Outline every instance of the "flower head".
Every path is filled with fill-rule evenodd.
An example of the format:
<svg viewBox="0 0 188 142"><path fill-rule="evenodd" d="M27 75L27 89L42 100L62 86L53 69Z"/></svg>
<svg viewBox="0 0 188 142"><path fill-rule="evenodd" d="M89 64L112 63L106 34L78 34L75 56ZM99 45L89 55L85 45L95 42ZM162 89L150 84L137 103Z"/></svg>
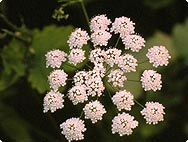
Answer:
<svg viewBox="0 0 188 142"><path fill-rule="evenodd" d="M93 96L99 96L100 97L101 96L103 91L104 91L105 88L102 80L99 76L94 78L94 77L91 76L87 81L86 79L86 83L87 91L88 95Z"/></svg>
<svg viewBox="0 0 188 142"><path fill-rule="evenodd" d="M58 92L53 91L49 91L51 92L48 92L44 98L43 106L44 108L43 112L45 113L48 112L49 109L52 113L54 112L58 109L60 109L64 107L63 103L64 101L63 97L64 95L57 91Z"/></svg>
<svg viewBox="0 0 188 142"><path fill-rule="evenodd" d="M75 85L79 85L77 86L81 85L85 85L85 82L88 78L88 72L84 71L79 71L74 75L73 79L73 83L74 81Z"/></svg>
<svg viewBox="0 0 188 142"><path fill-rule="evenodd" d="M68 119L64 122L61 124L60 125L61 130L62 128L62 132L61 132L69 142L76 140L80 140L84 139L83 131L84 133L86 130L85 126L84 121L79 119L80 118L71 118L69 119Z"/></svg>
<svg viewBox="0 0 188 142"><path fill-rule="evenodd" d="M109 49L106 51L105 58L106 63L110 65L110 67L113 67L113 65L118 63L118 59L120 56L122 51L118 49L114 48L110 48L112 49Z"/></svg>
<svg viewBox="0 0 188 142"><path fill-rule="evenodd" d="M131 51L135 52L139 52L140 49L145 46L145 42L144 38L140 37L142 36L136 35L127 35L126 37L122 39L124 46L125 44L125 49L131 49Z"/></svg>
<svg viewBox="0 0 188 142"><path fill-rule="evenodd" d="M113 103L117 106L118 110L121 111L123 109L127 110L131 110L132 105L134 105L134 96L129 92L125 90L117 92L116 93L112 98Z"/></svg>
<svg viewBox="0 0 188 142"><path fill-rule="evenodd" d="M85 86L82 86L78 85L80 86L75 86L71 88L68 92L68 97L73 103L75 105L79 103L83 103L83 102L88 100L88 95L86 94L86 90Z"/></svg>
<svg viewBox="0 0 188 142"><path fill-rule="evenodd" d="M61 66L62 62L65 62L66 60L66 58L67 54L63 51L61 51L58 49L50 51L45 55L46 57L46 67L50 67L49 66L53 68L59 68Z"/></svg>
<svg viewBox="0 0 188 142"><path fill-rule="evenodd" d="M97 48L93 50L90 52L90 54L89 58L92 63L96 64L100 64L104 62L105 52L106 51L99 49L101 48Z"/></svg>
<svg viewBox="0 0 188 142"><path fill-rule="evenodd" d="M58 69L56 70L55 70L52 72L51 73L48 77L49 83L50 84L50 88L51 88L55 91L57 91L59 87L67 85L66 84L67 77L68 75L64 72L63 68L62 70Z"/></svg>
<svg viewBox="0 0 188 142"><path fill-rule="evenodd" d="M121 38L123 38L128 35L133 34L134 32L135 26L134 28L135 23L134 23L130 20L131 19L123 16L122 17L116 18L115 19L115 20L112 24L112 26L111 31L115 33L115 34L119 33Z"/></svg>
<svg viewBox="0 0 188 142"><path fill-rule="evenodd" d="M125 55L120 56L118 60L118 64L119 68L125 72L135 72L136 70L137 65L138 67L137 61L133 56L129 54L125 54Z"/></svg>
<svg viewBox="0 0 188 142"><path fill-rule="evenodd" d="M86 31L82 30L80 29L82 28L79 28L77 29L73 32L71 34L67 42L69 45L70 49L75 48L73 47L82 48L83 45L87 44L87 41L90 39L88 33Z"/></svg>
<svg viewBox="0 0 188 142"><path fill-rule="evenodd" d="M95 16L95 17L91 19L90 25L91 31L104 30L102 31L108 30L108 26L111 24L111 20L106 17L107 16L103 14L101 15Z"/></svg>
<svg viewBox="0 0 188 142"><path fill-rule="evenodd" d="M163 117L165 113L164 110L164 106L161 104L157 102L148 102L144 105L146 106L141 112L141 113L144 117L146 119L146 123L150 124L154 123L152 124L156 124L160 121L163 121L164 119Z"/></svg>
<svg viewBox="0 0 188 142"><path fill-rule="evenodd" d="M155 67L166 65L164 66L167 66L168 65L169 61L168 61L171 57L169 54L167 49L163 46L153 46L152 48L148 49L148 51L146 55L149 59L149 62L154 64L152 65Z"/></svg>
<svg viewBox="0 0 188 142"><path fill-rule="evenodd" d="M115 88L116 87L119 86L119 87L123 87L125 79L126 80L127 80L126 76L125 76L123 71L119 69L115 69L117 70L112 70L108 76L108 82L111 82Z"/></svg>
<svg viewBox="0 0 188 142"><path fill-rule="evenodd" d="M69 62L75 65L84 61L86 57L85 56L85 51L84 51L81 49L75 48L77 49L72 49L70 52L69 57L68 55Z"/></svg>
<svg viewBox="0 0 188 142"><path fill-rule="evenodd" d="M113 135L115 133L119 133L120 136L127 135L128 135L132 134L133 130L132 129L136 128L138 125L138 121L134 120L134 117L128 114L123 112L122 114L118 114L118 116L115 116L112 121L112 131Z"/></svg>
<svg viewBox="0 0 188 142"><path fill-rule="evenodd" d="M94 46L94 47L99 46L107 46L108 42L108 41L111 37L112 36L109 32L102 30L96 30L98 31L93 31L95 32L91 34L91 41L93 42Z"/></svg>
<svg viewBox="0 0 188 142"><path fill-rule="evenodd" d="M98 120L102 120L102 117L105 112L106 114L106 111L104 107L100 102L96 100L97 101L89 102L88 105L87 103L83 109L85 114L85 118L87 119L91 119L92 123L96 123Z"/></svg>
<svg viewBox="0 0 188 142"><path fill-rule="evenodd" d="M141 77L142 87L143 87L145 91L154 90L152 91L160 90L162 86L161 76L160 74L153 70L145 70L142 75Z"/></svg>

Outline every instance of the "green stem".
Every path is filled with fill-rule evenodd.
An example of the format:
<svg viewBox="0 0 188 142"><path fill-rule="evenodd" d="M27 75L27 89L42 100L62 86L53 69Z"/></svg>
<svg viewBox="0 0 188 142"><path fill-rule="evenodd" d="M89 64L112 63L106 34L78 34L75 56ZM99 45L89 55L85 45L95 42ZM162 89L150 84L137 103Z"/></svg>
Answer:
<svg viewBox="0 0 188 142"><path fill-rule="evenodd" d="M85 65L90 69L91 69L93 68L86 63Z"/></svg>
<svg viewBox="0 0 188 142"><path fill-rule="evenodd" d="M79 118L80 118L80 120L83 115L83 111L82 111Z"/></svg>
<svg viewBox="0 0 188 142"><path fill-rule="evenodd" d="M116 48L119 42L120 38L120 36L119 36L114 47L115 48Z"/></svg>
<svg viewBox="0 0 188 142"><path fill-rule="evenodd" d="M109 97L112 102L113 103L111 94L109 90L107 89L106 89ZM115 109L118 115L119 112L118 111L116 106L116 109Z"/></svg>
<svg viewBox="0 0 188 142"><path fill-rule="evenodd" d="M78 70L80 69L75 66L71 64L67 63L64 64L68 66L69 66Z"/></svg>
<svg viewBox="0 0 188 142"><path fill-rule="evenodd" d="M135 99L133 100L137 103L135 104L138 104L140 107L145 108L144 106Z"/></svg>
<svg viewBox="0 0 188 142"><path fill-rule="evenodd" d="M84 1L82 0L80 0L81 7L83 11L87 24L89 28L90 29L90 22L88 21L90 21L89 18L86 8L84 4ZM89 33L90 31L89 29Z"/></svg>

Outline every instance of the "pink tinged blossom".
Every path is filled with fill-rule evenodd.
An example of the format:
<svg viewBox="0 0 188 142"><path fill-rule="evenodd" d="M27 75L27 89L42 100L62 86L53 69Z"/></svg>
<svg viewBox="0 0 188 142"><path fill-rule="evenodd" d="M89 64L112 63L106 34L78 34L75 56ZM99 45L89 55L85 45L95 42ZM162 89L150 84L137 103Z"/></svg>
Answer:
<svg viewBox="0 0 188 142"><path fill-rule="evenodd" d="M79 63L83 62L86 58L85 55L85 51L81 49L75 48L77 49L72 49L70 52L69 57L68 55L69 63L76 65Z"/></svg>
<svg viewBox="0 0 188 142"><path fill-rule="evenodd" d="M126 76L125 76L123 71L119 69L115 69L117 70L112 70L108 76L108 81L110 84L111 82L114 87L119 87L117 86L122 87L124 86L124 81L127 80Z"/></svg>
<svg viewBox="0 0 188 142"><path fill-rule="evenodd" d="M91 31L95 31L94 32L98 30L104 30L102 31L109 30L108 26L111 24L111 20L106 17L107 16L103 14L101 15L95 16L95 17L91 19L90 26Z"/></svg>
<svg viewBox="0 0 188 142"><path fill-rule="evenodd" d="M51 88L55 91L57 91L59 87L64 86L66 85L66 81L68 76L64 71L62 68L62 70L58 69L56 70L53 71L53 73L52 71L48 77L49 85L50 83L50 88Z"/></svg>
<svg viewBox="0 0 188 142"><path fill-rule="evenodd" d="M127 35L126 37L122 39L124 46L125 44L125 49L131 49L131 51L135 52L139 52L144 46L145 48L145 42L144 38L140 37L142 36L136 35Z"/></svg>
<svg viewBox="0 0 188 142"><path fill-rule="evenodd" d="M60 109L64 107L63 103L64 101L63 97L64 95L57 91L58 92L53 91L49 91L51 92L48 92L44 98L43 106L44 108L43 112L45 113L49 111L48 110L52 112L52 113L54 112L58 109Z"/></svg>
<svg viewBox="0 0 188 142"><path fill-rule="evenodd" d="M86 85L85 82L88 78L88 72L84 71L79 71L74 75L73 80L73 81L76 86L79 85L77 86L82 85Z"/></svg>
<svg viewBox="0 0 188 142"><path fill-rule="evenodd" d="M87 103L83 109L85 115L85 119L91 119L92 123L96 123L97 121L102 120L102 116L106 113L106 111L104 107L100 102L96 100L97 101L89 102L88 105Z"/></svg>
<svg viewBox="0 0 188 142"><path fill-rule="evenodd" d="M74 141L83 140L84 138L83 132L87 131L86 130L85 126L84 121L78 118L72 118L68 119L64 122L61 125L60 123L60 127L62 130L61 132L69 142Z"/></svg>
<svg viewBox="0 0 188 142"><path fill-rule="evenodd" d="M114 48L110 48L112 49L109 49L106 51L105 58L106 63L110 65L110 67L113 67L115 63L116 65L118 63L118 59L120 56L122 51L118 49Z"/></svg>
<svg viewBox="0 0 188 142"><path fill-rule="evenodd" d="M112 121L112 132L113 134L117 133L121 136L127 135L131 135L133 132L132 128L133 129L136 128L138 125L138 121L134 120L134 117L124 112L122 114L118 114L118 116L115 116Z"/></svg>
<svg viewBox="0 0 188 142"><path fill-rule="evenodd" d="M93 43L94 47L99 46L107 46L108 42L108 41L111 37L112 36L109 32L102 30L96 30L98 31L93 31L95 32L91 34L91 40Z"/></svg>
<svg viewBox="0 0 188 142"><path fill-rule="evenodd" d="M73 105L77 105L79 103L83 103L83 102L88 100L88 95L86 94L86 90L85 86L75 86L71 88L68 92L68 98L72 101Z"/></svg>
<svg viewBox="0 0 188 142"><path fill-rule="evenodd" d="M97 77L93 78L95 77L90 77L87 81L86 79L86 83L87 91L88 95L94 97L92 96L96 96L100 97L102 94L105 88L102 80L100 77Z"/></svg>
<svg viewBox="0 0 188 142"><path fill-rule="evenodd" d="M145 91L154 90L152 91L161 90L162 84L161 78L161 74L160 74L153 70L145 70L142 74L141 78L142 86L143 87Z"/></svg>
<svg viewBox="0 0 188 142"><path fill-rule="evenodd" d="M146 55L149 59L149 62L153 64L154 67L163 66L163 65L167 66L169 62L170 61L168 61L171 57L168 52L168 50L164 47L166 46L153 46L152 48L148 49L148 51Z"/></svg>
<svg viewBox="0 0 188 142"><path fill-rule="evenodd" d="M123 109L128 110L130 111L132 106L134 105L134 96L129 92L125 90L117 92L116 93L112 98L113 103L117 106L118 110L121 111Z"/></svg>
<svg viewBox="0 0 188 142"><path fill-rule="evenodd" d="M46 67L50 67L49 66L53 68L59 68L61 66L62 62L65 62L66 60L66 58L67 54L63 51L61 51L58 49L50 51L45 55L46 59Z"/></svg>
<svg viewBox="0 0 188 142"><path fill-rule="evenodd" d="M158 124L159 121L163 121L165 119L163 118L165 113L164 111L165 107L161 104L157 102L146 102L145 106L146 106L141 112L141 113L144 117L144 120L145 118L147 124Z"/></svg>
<svg viewBox="0 0 188 142"><path fill-rule="evenodd" d="M120 56L118 60L118 67L122 70L127 73L128 72L135 72L136 70L137 65L138 67L137 60L133 57L134 56L129 54L125 54L121 56Z"/></svg>
<svg viewBox="0 0 188 142"><path fill-rule="evenodd" d="M112 23L111 32L114 32L115 34L119 33L121 38L123 38L128 35L133 34L134 32L135 26L134 28L135 23L134 23L130 20L131 19L123 16L122 17L116 18L115 17L115 21Z"/></svg>
<svg viewBox="0 0 188 142"><path fill-rule="evenodd" d="M73 32L71 34L67 42L69 45L70 49L75 48L82 48L83 45L87 44L87 41L90 39L88 33L86 31L82 30L80 29L82 28L79 28L77 29Z"/></svg>
<svg viewBox="0 0 188 142"><path fill-rule="evenodd" d="M105 76L106 70L106 68L102 65L104 64L95 64L95 65L92 71L93 74L97 74L95 75L98 76L102 78Z"/></svg>
<svg viewBox="0 0 188 142"><path fill-rule="evenodd" d="M104 60L105 56L105 53L106 55L105 51L100 49L101 48L97 48L93 50L90 52L89 60L93 63L96 64L100 64L104 62L105 58Z"/></svg>

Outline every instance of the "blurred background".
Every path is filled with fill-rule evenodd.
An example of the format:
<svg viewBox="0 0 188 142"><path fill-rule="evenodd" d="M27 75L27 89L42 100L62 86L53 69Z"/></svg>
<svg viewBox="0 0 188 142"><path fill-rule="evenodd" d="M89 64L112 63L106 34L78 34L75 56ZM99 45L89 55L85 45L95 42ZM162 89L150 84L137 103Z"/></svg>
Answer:
<svg viewBox="0 0 188 142"><path fill-rule="evenodd" d="M43 99L49 88L47 80L47 76L51 70L45 68L45 55L49 50L57 48L68 52L67 38L76 26L88 30L88 27L83 12L79 3L67 6L63 9L65 13L58 13L57 10L54 16L54 10L59 8L61 4L54 0L2 0L0 3L0 98L0 139L4 142L64 142L67 140L60 133L59 124L63 122L68 118L80 115L83 105L81 104L76 107L67 99L65 102L65 106L62 110L58 110L54 113L43 113ZM104 117L104 119L93 126L90 121L86 119L86 124L87 130L83 141L88 142L184 142L188 139L188 44L188 2L184 0L86 0L84 2L90 19L99 14L106 14L113 22L116 17L126 16L136 23L136 32L143 36L147 41L146 46L137 57L143 62L146 58L144 55L149 47L153 45L165 45L168 49L172 57L168 66L159 68L156 70L162 74L163 86L161 91L153 92L152 91L146 92L141 89L141 84L130 83L125 85L125 88L131 91L139 102L143 104L147 101L158 101L165 106L165 120L157 125L147 125L140 114L141 107L135 105L129 114L136 116L135 119L139 121L139 126L134 131L132 135L120 137L119 135L111 133L111 120L116 114L114 107L109 100L104 97L101 100L105 105L108 112ZM142 65L137 74L130 74L135 80L141 74L142 69L152 67L147 63ZM61 67L71 74L75 73L75 69L65 65ZM52 15L57 18L58 16L66 18L69 13L68 19L59 20L52 18ZM62 92L66 93L71 83L66 86L68 87L61 88ZM124 49L120 43L118 47ZM84 65L79 65L80 70Z"/></svg>

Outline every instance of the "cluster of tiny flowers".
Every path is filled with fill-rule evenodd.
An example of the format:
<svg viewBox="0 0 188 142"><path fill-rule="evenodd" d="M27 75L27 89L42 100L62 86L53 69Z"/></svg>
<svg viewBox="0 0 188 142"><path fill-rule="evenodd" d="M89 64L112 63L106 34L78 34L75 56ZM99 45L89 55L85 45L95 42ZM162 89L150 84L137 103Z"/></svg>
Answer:
<svg viewBox="0 0 188 142"><path fill-rule="evenodd" d="M146 123L150 124L154 123L152 124L156 124L160 121L163 121L164 120L163 115L165 114L164 110L164 106L161 104L157 102L148 102L144 105L146 106L141 112L141 113L144 117L146 119Z"/></svg>
<svg viewBox="0 0 188 142"><path fill-rule="evenodd" d="M43 112L45 113L49 111L54 112L58 109L62 109L64 106L64 99L67 98L75 105L82 103L84 104L83 110L84 118L86 119L90 119L91 123L96 123L104 118L104 114L107 112L103 104L98 100L106 96L105 92L108 92L108 94L118 111L131 111L135 103L136 103L143 107L140 103L136 101L133 94L126 89L125 82L128 81L135 81L128 78L128 74L136 71L139 64L136 58L136 54L132 55L131 52L138 52L145 47L145 39L135 32L135 23L128 18L123 16L115 19L113 23L105 14L101 14L92 18L90 22L90 36L86 31L79 28L72 32L67 42L70 49L69 53L66 53L58 49L50 51L46 54L46 67L54 68L54 70L49 74L48 79L51 91L48 92L44 98L44 102L43 104L44 108ZM60 124L60 128L62 129L62 133L69 142L76 140L80 140L84 139L84 133L86 130L85 125L83 120L81 120L82 114L80 118L73 117ZM134 116L124 112L118 114L112 119L112 134L118 133L120 136L132 134L134 129L138 126L138 121L134 120ZM156 124L164 119L164 107L159 102L147 102L141 113L147 124ZM142 87L146 91L156 91L162 89L162 83L161 74L157 73L157 71L148 69L144 70L140 78L137 82L141 82ZM167 65L171 57L169 54L167 49L163 46L154 46L149 48L146 57L148 57L150 63L156 68L159 66ZM108 45L113 33L119 35L119 39L121 39L124 47L124 51L119 48L115 48L119 45L117 41L115 47ZM78 70L74 73L69 74L60 68L62 64L68 64ZM64 87L68 81L73 80L68 86L72 83L72 87L69 87L65 97L59 90L60 87ZM92 48L89 50L89 54L84 55L86 51L82 47L87 44L90 39ZM84 71L75 66L80 63L83 63ZM110 85L116 94L111 95L112 90L108 90ZM126 50L131 50L127 54Z"/></svg>
<svg viewBox="0 0 188 142"><path fill-rule="evenodd" d="M121 136L125 135L129 135L132 134L133 130L132 129L136 128L138 125L138 121L134 120L134 117L124 112L122 114L118 114L118 116L115 116L112 121L112 133L115 134L113 133L117 133Z"/></svg>
<svg viewBox="0 0 188 142"><path fill-rule="evenodd" d="M45 55L46 57L46 67L50 67L49 66L53 68L59 68L61 66L62 62L65 62L66 60L66 58L67 54L63 51L61 51L58 49L54 50L53 50L49 52Z"/></svg>
<svg viewBox="0 0 188 142"><path fill-rule="evenodd" d="M62 132L61 132L64 136L65 134L66 139L70 142L74 140L80 140L84 139L83 131L84 133L86 130L85 126L84 121L79 119L80 118L71 118L69 119L68 119L64 122L61 124L60 125L61 130L62 128Z"/></svg>
<svg viewBox="0 0 188 142"><path fill-rule="evenodd" d="M123 109L127 110L131 110L131 108L134 104L134 96L129 92L125 90L117 92L116 93L112 98L113 103L116 105L118 110L121 111Z"/></svg>
<svg viewBox="0 0 188 142"><path fill-rule="evenodd" d="M123 71L119 69L115 69L117 70L112 70L108 76L109 80L108 78L108 82L112 82L113 86L115 87L120 86L118 87L123 87L124 85L124 81L127 80L126 76L125 76Z"/></svg>
<svg viewBox="0 0 188 142"><path fill-rule="evenodd" d="M143 87L145 91L154 90L152 91L160 90L162 86L161 75L155 71L153 70L145 70L142 75L141 77L142 87Z"/></svg>
<svg viewBox="0 0 188 142"><path fill-rule="evenodd" d="M149 62L154 64L152 65L155 67L166 65L164 66L167 66L169 62L168 60L172 57L169 55L169 54L167 49L163 46L153 46L153 47L149 49L147 54L145 55L149 58Z"/></svg>
<svg viewBox="0 0 188 142"><path fill-rule="evenodd" d="M83 110L85 114L85 118L87 119L91 119L92 123L96 123L98 120L102 120L102 117L105 112L106 114L106 111L104 107L100 102L96 100L97 101L90 102L84 106L86 107L83 108Z"/></svg>

